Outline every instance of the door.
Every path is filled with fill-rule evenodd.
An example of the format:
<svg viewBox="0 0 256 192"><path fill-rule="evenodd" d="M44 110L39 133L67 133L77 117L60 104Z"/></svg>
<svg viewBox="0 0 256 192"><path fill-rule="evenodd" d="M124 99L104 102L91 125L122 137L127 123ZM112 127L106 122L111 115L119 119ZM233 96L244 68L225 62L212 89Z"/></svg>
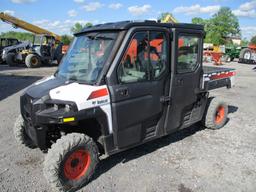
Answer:
<svg viewBox="0 0 256 192"><path fill-rule="evenodd" d="M192 119L192 110L198 98L197 94L200 84L200 80L202 76L202 61L203 41L202 39L203 35L203 31L189 31L178 29L175 32L173 44L173 55L176 55L172 61L172 65L173 75L171 88L170 92L171 100L171 104L168 108L168 113L165 126L167 133L173 132L178 129L186 127L192 124L191 117Z"/></svg>
<svg viewBox="0 0 256 192"><path fill-rule="evenodd" d="M118 80L116 84L109 87L111 94L114 140L116 145L120 148L124 148L133 145L135 145L153 137L157 137L162 132L156 128L161 127L163 130L163 117L165 105L161 100L168 92L167 87L169 87L168 82L169 75L168 70L168 45L169 43L167 31L161 30L140 30L132 34L129 39L124 52L122 55L115 72Z"/></svg>

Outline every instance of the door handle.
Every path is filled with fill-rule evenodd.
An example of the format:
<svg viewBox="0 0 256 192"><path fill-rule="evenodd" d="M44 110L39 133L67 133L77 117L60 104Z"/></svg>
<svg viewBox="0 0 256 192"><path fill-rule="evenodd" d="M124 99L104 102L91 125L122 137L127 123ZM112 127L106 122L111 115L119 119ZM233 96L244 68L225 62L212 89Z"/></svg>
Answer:
<svg viewBox="0 0 256 192"><path fill-rule="evenodd" d="M177 79L175 84L177 85L175 86L182 86L184 82L184 80L182 79Z"/></svg>
<svg viewBox="0 0 256 192"><path fill-rule="evenodd" d="M121 88L117 89L117 93L121 96L128 96L129 94L128 89L126 86L125 88Z"/></svg>

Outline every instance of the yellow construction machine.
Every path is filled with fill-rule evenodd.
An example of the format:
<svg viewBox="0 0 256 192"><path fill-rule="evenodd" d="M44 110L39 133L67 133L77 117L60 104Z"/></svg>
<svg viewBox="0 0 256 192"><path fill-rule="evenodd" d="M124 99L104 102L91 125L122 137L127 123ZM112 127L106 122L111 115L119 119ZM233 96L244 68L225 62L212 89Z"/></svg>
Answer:
<svg viewBox="0 0 256 192"><path fill-rule="evenodd" d="M163 23L178 23L178 20L174 18L171 14L167 14L161 21Z"/></svg>
<svg viewBox="0 0 256 192"><path fill-rule="evenodd" d="M30 32L34 33L33 42L29 46L21 48L13 47L13 49L8 49L5 60L9 66L14 66L20 63L25 63L27 67L32 68L41 66L41 64L51 64L55 62L59 63L62 57L62 49L61 36L42 28L12 16L2 12L0 14L0 19L5 22L11 24L15 28L20 28Z"/></svg>

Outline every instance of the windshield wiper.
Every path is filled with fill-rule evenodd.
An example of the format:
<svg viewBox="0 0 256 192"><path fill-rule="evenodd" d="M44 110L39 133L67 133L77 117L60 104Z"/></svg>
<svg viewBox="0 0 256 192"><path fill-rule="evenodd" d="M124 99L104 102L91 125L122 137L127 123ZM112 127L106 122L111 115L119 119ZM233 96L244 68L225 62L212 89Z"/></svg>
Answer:
<svg viewBox="0 0 256 192"><path fill-rule="evenodd" d="M94 35L87 35L88 38L94 40L100 39L105 40L115 40L113 38L105 36L101 36L102 33L98 33Z"/></svg>
<svg viewBox="0 0 256 192"><path fill-rule="evenodd" d="M115 40L113 38L104 36L96 36L95 39L108 40Z"/></svg>

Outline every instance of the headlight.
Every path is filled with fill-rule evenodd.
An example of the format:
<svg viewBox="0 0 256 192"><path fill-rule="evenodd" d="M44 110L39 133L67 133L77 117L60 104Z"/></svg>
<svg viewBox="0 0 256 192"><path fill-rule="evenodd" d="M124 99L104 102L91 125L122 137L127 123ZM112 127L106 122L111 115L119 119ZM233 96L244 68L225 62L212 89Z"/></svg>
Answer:
<svg viewBox="0 0 256 192"><path fill-rule="evenodd" d="M44 101L44 102L46 106L46 109L50 109L50 108L55 111L56 111L65 112L63 113L74 111L74 112L78 110L77 109L76 104L71 102L63 103L62 103L58 101L57 102L53 100L48 100ZM47 98L48 97L44 98L47 99Z"/></svg>
<svg viewBox="0 0 256 192"><path fill-rule="evenodd" d="M53 104L53 107L55 111L63 109L62 110L64 109L65 112L70 112L72 109L72 105L68 104Z"/></svg>

